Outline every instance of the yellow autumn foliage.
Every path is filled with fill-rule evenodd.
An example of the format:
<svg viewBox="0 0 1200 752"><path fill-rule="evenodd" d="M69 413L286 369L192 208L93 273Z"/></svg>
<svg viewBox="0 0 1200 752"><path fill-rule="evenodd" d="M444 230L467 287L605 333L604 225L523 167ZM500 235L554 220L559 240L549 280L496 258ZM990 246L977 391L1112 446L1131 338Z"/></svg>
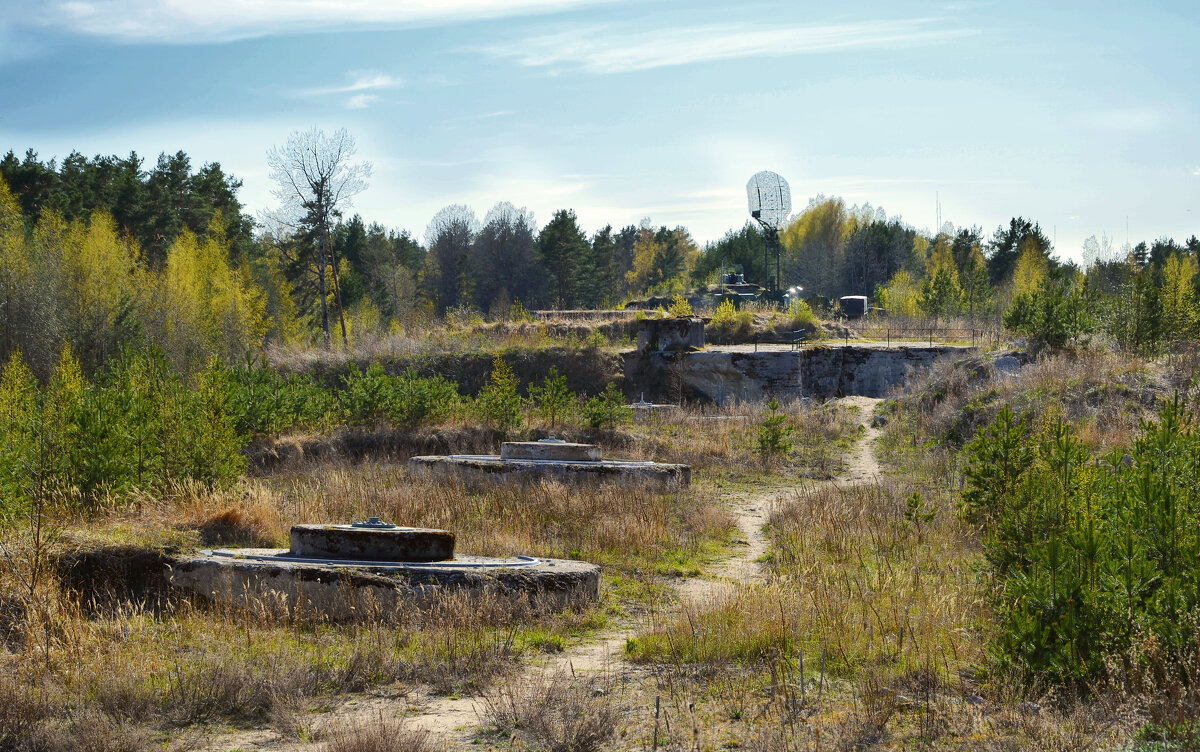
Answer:
<svg viewBox="0 0 1200 752"><path fill-rule="evenodd" d="M1013 274L1013 296L1032 295L1039 287L1048 274L1048 260L1030 238L1024 243L1017 259Z"/></svg>
<svg viewBox="0 0 1200 752"><path fill-rule="evenodd" d="M213 219L203 240L185 229L168 250L166 264L159 282L159 299L148 317L156 319L160 344L177 366L186 372L198 369L213 355L232 361L248 350L261 345L269 326L266 314L266 301L262 291L229 263L229 249L218 213Z"/></svg>

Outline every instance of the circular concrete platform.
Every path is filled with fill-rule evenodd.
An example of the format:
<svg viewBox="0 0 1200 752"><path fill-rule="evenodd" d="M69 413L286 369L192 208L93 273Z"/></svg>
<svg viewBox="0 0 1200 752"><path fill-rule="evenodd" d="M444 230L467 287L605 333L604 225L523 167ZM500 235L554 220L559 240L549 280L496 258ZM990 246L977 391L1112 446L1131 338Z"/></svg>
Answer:
<svg viewBox="0 0 1200 752"><path fill-rule="evenodd" d="M674 492L689 486L692 468L688 465L629 460L573 461L537 459L504 459L495 455L448 455L444 456L417 456L409 459L408 468L410 473L417 477L450 478L473 485L501 482L532 483L547 480L573 485L593 483L612 483L629 487L641 487L654 492Z"/></svg>
<svg viewBox="0 0 1200 752"><path fill-rule="evenodd" d="M448 594L519 599L534 607L555 610L592 604L599 599L600 567L584 562L519 556L498 558L459 555L450 560L430 562L390 562L299 557L284 549L222 549L180 557L172 566L169 583L211 600L239 605L277 603L291 613L316 614L335 621L369 618L389 619L415 608L425 608Z"/></svg>

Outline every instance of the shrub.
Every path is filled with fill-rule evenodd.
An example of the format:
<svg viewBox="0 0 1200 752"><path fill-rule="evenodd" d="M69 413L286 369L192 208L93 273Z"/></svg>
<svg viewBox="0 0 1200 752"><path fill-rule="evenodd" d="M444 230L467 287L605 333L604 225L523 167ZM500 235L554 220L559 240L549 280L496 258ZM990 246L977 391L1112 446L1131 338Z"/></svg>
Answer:
<svg viewBox="0 0 1200 752"><path fill-rule="evenodd" d="M1023 334L1036 343L1054 349L1060 349L1091 330L1092 324L1082 292L1078 290L1068 290L1060 283L1046 279L1034 293L1018 295L1003 316L1004 326L1013 331Z"/></svg>
<svg viewBox="0 0 1200 752"><path fill-rule="evenodd" d="M757 444L759 453L764 459L768 460L790 454L794 447L793 434L793 429L787 420L787 416L780 411L780 404L774 397L766 404L769 412L760 425L757 436Z"/></svg>
<svg viewBox="0 0 1200 752"><path fill-rule="evenodd" d="M791 328L794 330L804 329L810 331L815 331L818 327L818 320L816 315L807 301L797 298L790 303L787 310L787 314L789 319Z"/></svg>
<svg viewBox="0 0 1200 752"><path fill-rule="evenodd" d="M1086 450L1069 424L1051 415L1029 431L1006 410L976 436L967 450L969 468L963 493L965 509L983 522L984 551L990 564L998 629L990 649L997 665L1068 683L1088 681L1104 675L1106 657L1120 655L1127 661L1145 660L1144 646L1178 664L1194 648L1195 632L1190 620L1200 607L1200 582L1195 575L1194 551L1200 550L1200 496L1194 491L1200 483L1200 438L1181 399L1163 405L1157 422L1146 422L1126 455L1118 451L1099 459Z"/></svg>
<svg viewBox="0 0 1200 752"><path fill-rule="evenodd" d="M85 381L74 358L67 352L46 387L40 390L17 356L0 374L0 432L4 437L0 455L0 485L8 512L36 496L52 495L91 505L111 495L119 499L136 490L161 489L178 480L197 480L211 488L225 485L243 474L247 462L241 451L247 437L239 431L233 404L233 385L229 372L216 360L186 384L160 350L124 351L93 384Z"/></svg>
<svg viewBox="0 0 1200 752"><path fill-rule="evenodd" d="M708 327L711 336L716 340L748 337L753 332L753 314L747 310L739 311L731 299L726 298L719 303Z"/></svg>
<svg viewBox="0 0 1200 752"><path fill-rule="evenodd" d="M410 368L396 380L391 400L386 407L389 420L393 425L411 429L427 423L435 423L446 419L452 414L461 401L456 385L440 376L428 377L420 377L414 369Z"/></svg>
<svg viewBox="0 0 1200 752"><path fill-rule="evenodd" d="M343 389L340 395L342 403L345 420L352 425L377 425L382 423L389 413L388 407L395 401L395 384L393 379L386 374L381 364L373 361L365 373L352 364L348 374L342 378Z"/></svg>
<svg viewBox="0 0 1200 752"><path fill-rule="evenodd" d="M678 318L687 318L694 315L693 309L689 301L682 294L677 294L673 296L672 302L668 310L670 316Z"/></svg>
<svg viewBox="0 0 1200 752"><path fill-rule="evenodd" d="M610 382L601 394L586 401L582 409L583 418L587 425L594 429L615 428L618 424L630 422L632 418L632 409L628 405L625 397L615 383Z"/></svg>
<svg viewBox="0 0 1200 752"><path fill-rule="evenodd" d="M522 421L521 407L522 401L518 393L516 377L512 369L499 355L493 359L493 368L487 385L479 392L474 405L477 416L496 430L504 433L519 426Z"/></svg>
<svg viewBox="0 0 1200 752"><path fill-rule="evenodd" d="M324 752L433 752L439 748L427 731L407 727L402 721L385 719L382 715L374 721L357 724L348 724L329 733L329 739L323 748Z"/></svg>
<svg viewBox="0 0 1200 752"><path fill-rule="evenodd" d="M335 393L317 384L310 375L296 374L285 378L261 360L250 357L245 362L230 370L232 391L230 405L238 432L254 437L273 436L296 427L315 427L329 420L337 412Z"/></svg>
<svg viewBox="0 0 1200 752"><path fill-rule="evenodd" d="M553 428L557 423L567 412L576 399L567 387L566 378L559 374L557 367L552 366L540 387L529 387L530 396L542 418Z"/></svg>
<svg viewBox="0 0 1200 752"><path fill-rule="evenodd" d="M728 326L736 323L737 314L737 310L731 299L726 298L719 303L716 308L713 317L711 318L710 325L715 326Z"/></svg>
<svg viewBox="0 0 1200 752"><path fill-rule="evenodd" d="M533 323L536 319L525 307L522 301L518 299L512 301L509 309L508 316L509 321L516 323Z"/></svg>

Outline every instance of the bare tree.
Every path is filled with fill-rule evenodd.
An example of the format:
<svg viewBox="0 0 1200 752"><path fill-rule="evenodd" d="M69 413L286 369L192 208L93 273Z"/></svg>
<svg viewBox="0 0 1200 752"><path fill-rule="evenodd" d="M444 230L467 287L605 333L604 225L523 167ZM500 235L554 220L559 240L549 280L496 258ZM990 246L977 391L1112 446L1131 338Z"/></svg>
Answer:
<svg viewBox="0 0 1200 752"><path fill-rule="evenodd" d="M276 234L296 234L308 237L315 245L317 261L317 279L325 347L331 346L327 306L326 275L327 257L331 263L335 295L344 347L348 342L338 280L337 260L329 241L331 226L342 210L351 205L352 198L366 188L372 167L370 162L350 162L356 152L355 139L343 128L328 134L316 127L292 133L284 146L270 149L267 156L271 179L276 184L271 193L280 201L280 207L262 214L264 220Z"/></svg>

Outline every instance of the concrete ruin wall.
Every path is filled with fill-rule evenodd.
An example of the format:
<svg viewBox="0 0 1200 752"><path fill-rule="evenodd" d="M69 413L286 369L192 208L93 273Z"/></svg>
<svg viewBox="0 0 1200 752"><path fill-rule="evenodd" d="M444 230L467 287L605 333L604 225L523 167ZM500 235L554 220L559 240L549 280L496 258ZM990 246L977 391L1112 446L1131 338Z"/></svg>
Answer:
<svg viewBox="0 0 1200 752"><path fill-rule="evenodd" d="M638 322L637 347L638 352L650 352L680 350L704 347L704 320L696 318L669 318L667 319L645 319Z"/></svg>
<svg viewBox="0 0 1200 752"><path fill-rule="evenodd" d="M691 353L631 353L626 357L625 372L632 391L669 398L673 379L682 380L686 392L696 397L718 403L734 400L756 401L772 395L782 399L803 397L822 398L853 396L884 397L891 388L901 384L914 372L927 367L940 358L975 354L975 349L952 346L906 346L889 349L851 346L824 347L816 346L797 351L734 352L717 350Z"/></svg>

